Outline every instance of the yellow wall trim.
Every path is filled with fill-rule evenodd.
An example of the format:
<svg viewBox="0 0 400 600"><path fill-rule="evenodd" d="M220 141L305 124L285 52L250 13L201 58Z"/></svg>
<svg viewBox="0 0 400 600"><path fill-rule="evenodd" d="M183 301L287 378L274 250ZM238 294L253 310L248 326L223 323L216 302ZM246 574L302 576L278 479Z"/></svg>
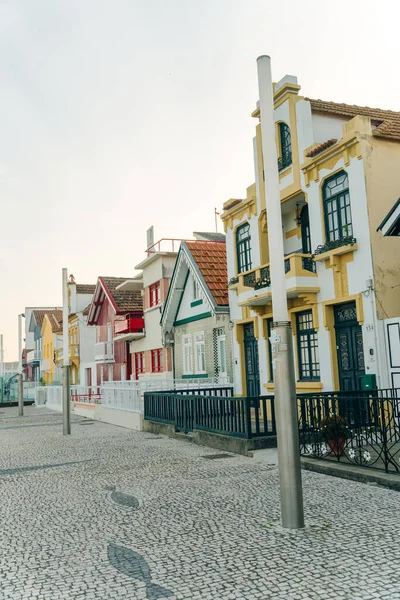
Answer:
<svg viewBox="0 0 400 600"><path fill-rule="evenodd" d="M301 236L301 228L302 227L298 226L297 227L293 229L286 232L285 234L285 238L288 239L292 237L297 236L299 239Z"/></svg>
<svg viewBox="0 0 400 600"><path fill-rule="evenodd" d="M334 256L343 255L348 253L352 253L358 249L358 244L350 245L348 245L339 247L317 255L314 255L314 260L318 262L329 259Z"/></svg>
<svg viewBox="0 0 400 600"><path fill-rule="evenodd" d="M301 168L304 174L306 187L308 187L312 181L319 181L321 169L333 170L338 161L343 158L344 163L347 167L350 163L350 157L355 158L362 159L362 151L359 137L352 132L350 136L344 137L335 144L329 147L324 151L314 157L306 157L304 162ZM305 149L306 155L313 147Z"/></svg>

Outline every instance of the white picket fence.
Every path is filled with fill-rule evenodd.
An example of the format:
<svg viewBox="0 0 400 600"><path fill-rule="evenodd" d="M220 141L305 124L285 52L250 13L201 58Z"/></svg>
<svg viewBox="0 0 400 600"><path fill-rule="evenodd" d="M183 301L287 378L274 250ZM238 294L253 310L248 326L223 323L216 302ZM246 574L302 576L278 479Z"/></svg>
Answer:
<svg viewBox="0 0 400 600"><path fill-rule="evenodd" d="M71 386L71 402L82 405L96 405L121 411L128 411L143 414L144 392L149 391L164 391L184 389L197 389L218 387L229 385L229 380L220 378L208 378L206 379L178 379L174 380L170 379L154 379L135 381L122 381L104 382L102 386L85 386L75 385ZM44 406L62 413L62 386L38 386L33 389L36 406Z"/></svg>

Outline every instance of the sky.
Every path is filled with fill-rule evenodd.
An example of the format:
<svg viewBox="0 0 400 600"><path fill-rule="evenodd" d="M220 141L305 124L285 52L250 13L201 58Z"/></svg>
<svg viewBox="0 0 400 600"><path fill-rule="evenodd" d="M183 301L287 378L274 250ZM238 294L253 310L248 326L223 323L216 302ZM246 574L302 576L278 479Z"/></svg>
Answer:
<svg viewBox="0 0 400 600"><path fill-rule="evenodd" d="M5 360L17 360L17 316L27 306L61 306L63 266L68 268L78 283L95 283L98 275L130 277L144 256L147 229L153 224L156 238L190 238L193 231L214 231L214 207L220 209L227 198L244 198L246 188L254 182L252 142L256 122L250 116L258 99L256 59L260 54L270 54L275 82L287 74L297 76L303 95L323 99L400 110L400 81L396 74L400 55L398 28L400 9L394 0L338 0L334 3L315 0L69 0L0 0L0 198L1 214L0 247L0 333L4 334Z"/></svg>

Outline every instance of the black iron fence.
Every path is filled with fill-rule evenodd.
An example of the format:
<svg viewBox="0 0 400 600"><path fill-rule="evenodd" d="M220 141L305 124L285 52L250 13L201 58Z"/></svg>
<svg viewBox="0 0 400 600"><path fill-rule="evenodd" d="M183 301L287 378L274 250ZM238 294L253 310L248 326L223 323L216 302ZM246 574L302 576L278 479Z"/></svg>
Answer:
<svg viewBox="0 0 400 600"><path fill-rule="evenodd" d="M298 395L300 450L302 455L327 460L335 460L344 463L396 472L400 471L400 389L376 390Z"/></svg>
<svg viewBox="0 0 400 600"><path fill-rule="evenodd" d="M195 430L203 430L233 436L245 438L272 436L276 435L275 412L274 400L273 396L261 396L256 398L234 397L222 394L218 395L204 394L204 390L196 394L192 389L185 394L178 392L145 392L144 397L144 419L173 424L178 431L189 432Z"/></svg>

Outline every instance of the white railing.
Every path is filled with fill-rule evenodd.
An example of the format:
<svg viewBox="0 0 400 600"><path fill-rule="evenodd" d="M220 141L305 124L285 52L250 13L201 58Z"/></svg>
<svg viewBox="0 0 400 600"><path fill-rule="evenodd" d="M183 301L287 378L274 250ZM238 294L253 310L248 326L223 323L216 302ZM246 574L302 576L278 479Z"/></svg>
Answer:
<svg viewBox="0 0 400 600"><path fill-rule="evenodd" d="M95 344L95 361L114 361L114 346L113 342L100 342Z"/></svg>
<svg viewBox="0 0 400 600"><path fill-rule="evenodd" d="M46 405L48 408L62 412L62 393L63 389L61 385L55 386L37 386L35 389L35 405L40 406Z"/></svg>
<svg viewBox="0 0 400 600"><path fill-rule="evenodd" d="M23 391L24 399L32 400L36 400L36 383L34 382L24 382L23 385Z"/></svg>
<svg viewBox="0 0 400 600"><path fill-rule="evenodd" d="M123 382L107 382L101 388L101 405L104 407L141 413L143 412L143 393L140 385L136 384L138 382L127 381ZM118 383L120 385L113 385L114 383Z"/></svg>
<svg viewBox="0 0 400 600"><path fill-rule="evenodd" d="M71 402L87 404L97 404L101 403L100 387L96 386L89 386L73 385L70 389L70 398Z"/></svg>

